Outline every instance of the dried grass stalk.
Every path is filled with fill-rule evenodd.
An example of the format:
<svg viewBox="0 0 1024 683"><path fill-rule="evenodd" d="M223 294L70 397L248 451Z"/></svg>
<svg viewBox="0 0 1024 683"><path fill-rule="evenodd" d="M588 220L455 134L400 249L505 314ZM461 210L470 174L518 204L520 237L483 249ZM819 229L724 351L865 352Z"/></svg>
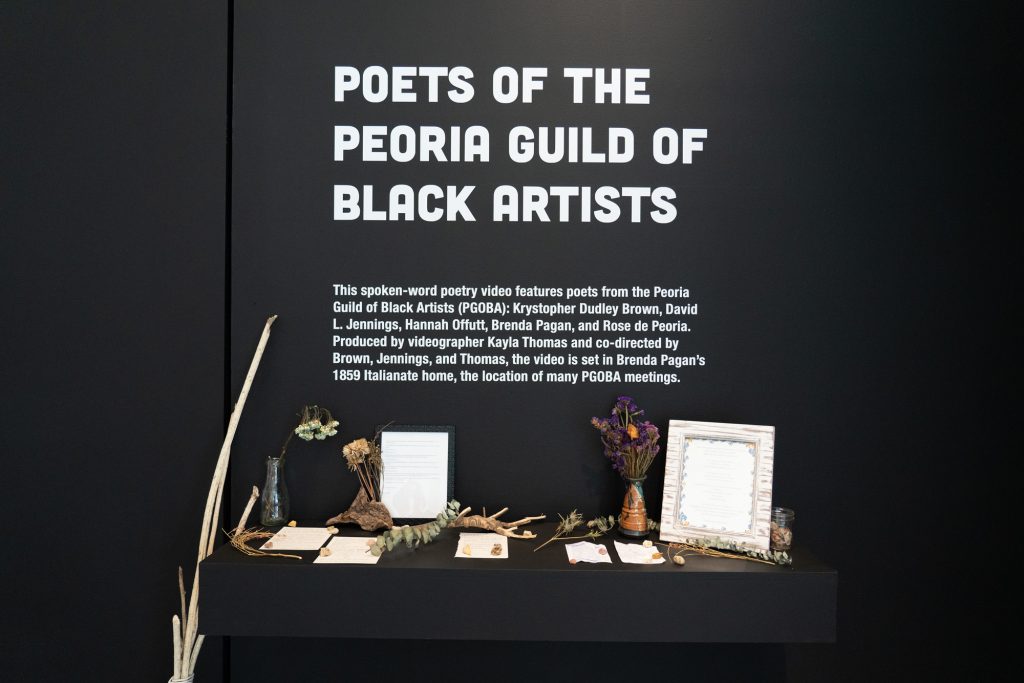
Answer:
<svg viewBox="0 0 1024 683"><path fill-rule="evenodd" d="M276 534L272 532L260 530L256 528L233 532L230 537L230 543L232 547L249 556L258 557L278 557L291 558L301 560L303 557L293 554L273 553L254 548L248 545L248 542L271 538Z"/></svg>

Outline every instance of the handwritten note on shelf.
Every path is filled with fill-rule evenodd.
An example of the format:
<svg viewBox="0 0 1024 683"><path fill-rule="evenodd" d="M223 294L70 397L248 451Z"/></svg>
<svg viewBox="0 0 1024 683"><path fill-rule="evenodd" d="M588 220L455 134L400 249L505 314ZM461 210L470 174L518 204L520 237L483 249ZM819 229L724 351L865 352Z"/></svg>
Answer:
<svg viewBox="0 0 1024 683"><path fill-rule="evenodd" d="M321 555L314 560L314 564L376 564L380 557L369 552L370 547L367 542L372 542L374 538L358 537L349 537L335 536L327 546L330 551L330 555Z"/></svg>
<svg viewBox="0 0 1024 683"><path fill-rule="evenodd" d="M476 533L464 532L460 535L455 557L475 559L503 559L508 558L508 540L505 536L494 533Z"/></svg>
<svg viewBox="0 0 1024 683"><path fill-rule="evenodd" d="M607 548L602 544L597 544L584 541L565 545L566 552L570 563L574 564L578 562L593 563L612 563L612 560L608 553Z"/></svg>
<svg viewBox="0 0 1024 683"><path fill-rule="evenodd" d="M324 527L284 527L262 545L261 549L270 551L287 550L317 550L332 536Z"/></svg>

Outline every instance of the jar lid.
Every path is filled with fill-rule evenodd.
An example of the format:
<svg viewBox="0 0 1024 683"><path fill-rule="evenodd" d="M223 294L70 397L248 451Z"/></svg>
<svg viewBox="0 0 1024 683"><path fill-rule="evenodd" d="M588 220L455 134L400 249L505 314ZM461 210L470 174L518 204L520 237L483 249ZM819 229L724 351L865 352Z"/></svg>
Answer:
<svg viewBox="0 0 1024 683"><path fill-rule="evenodd" d="M795 514L793 510L788 508L780 507L772 507L772 517L775 518L786 519L791 520L795 518Z"/></svg>

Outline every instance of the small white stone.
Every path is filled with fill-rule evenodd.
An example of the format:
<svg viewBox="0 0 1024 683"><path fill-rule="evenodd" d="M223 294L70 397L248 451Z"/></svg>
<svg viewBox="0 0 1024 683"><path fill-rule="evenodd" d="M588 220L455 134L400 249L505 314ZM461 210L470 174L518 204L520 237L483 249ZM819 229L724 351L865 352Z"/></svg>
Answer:
<svg viewBox="0 0 1024 683"><path fill-rule="evenodd" d="M685 558L681 555L674 555L672 558L673 562L677 565L681 566L685 564Z"/></svg>
<svg viewBox="0 0 1024 683"><path fill-rule="evenodd" d="M652 547L653 545L652 541L648 540L644 540L642 545L646 548Z"/></svg>

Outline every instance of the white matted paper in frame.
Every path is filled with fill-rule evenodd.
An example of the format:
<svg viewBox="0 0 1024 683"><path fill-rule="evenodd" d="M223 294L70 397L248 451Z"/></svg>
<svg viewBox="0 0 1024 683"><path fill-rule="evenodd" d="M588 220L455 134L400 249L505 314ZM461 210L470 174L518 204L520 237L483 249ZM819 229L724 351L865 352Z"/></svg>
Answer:
<svg viewBox="0 0 1024 683"><path fill-rule="evenodd" d="M455 427L450 426L389 425L381 433L381 455L383 467L381 477L381 501L388 509L394 519L410 520L434 518L453 496Z"/></svg>
<svg viewBox="0 0 1024 683"><path fill-rule="evenodd" d="M660 539L666 541L684 541L692 539L720 538L752 549L769 550L775 427L766 426L672 420L669 425L666 447L666 465L660 533Z"/></svg>

